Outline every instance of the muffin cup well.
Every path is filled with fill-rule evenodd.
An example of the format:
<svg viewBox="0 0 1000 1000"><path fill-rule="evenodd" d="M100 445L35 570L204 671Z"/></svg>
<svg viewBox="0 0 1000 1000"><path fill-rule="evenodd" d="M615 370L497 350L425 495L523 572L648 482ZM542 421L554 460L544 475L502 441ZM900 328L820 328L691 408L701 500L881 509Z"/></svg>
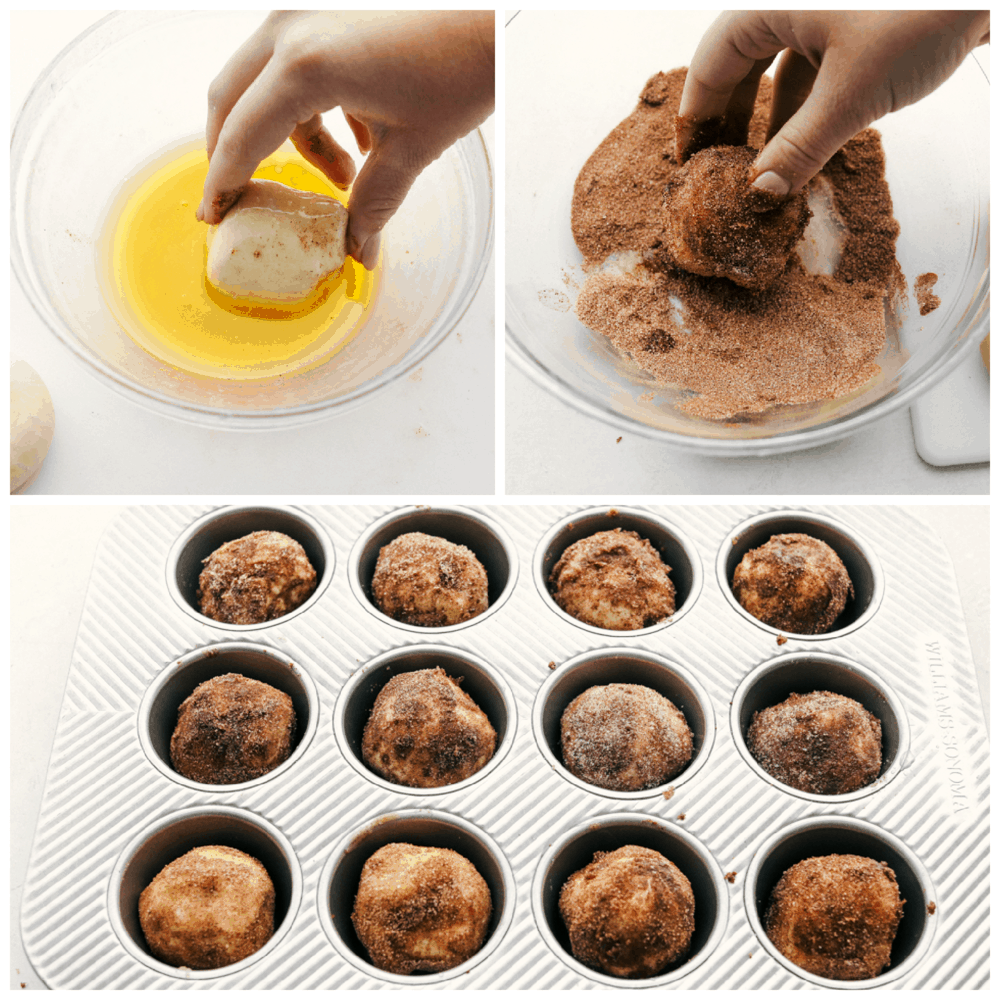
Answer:
<svg viewBox="0 0 1000 1000"><path fill-rule="evenodd" d="M324 866L319 881L318 905L320 922L338 953L353 966L369 975L391 983L407 986L431 986L465 974L496 950L514 918L515 882L511 867L498 846L487 834L466 820L453 814L431 810L419 809L401 811L371 820L342 839ZM363 866L376 851L390 843L401 843L454 850L470 861L488 885L493 909L483 947L471 958L452 969L438 973L395 974L378 969L370 962L367 951L356 934L351 917Z"/></svg>
<svg viewBox="0 0 1000 1000"><path fill-rule="evenodd" d="M919 859L899 838L866 821L847 816L814 816L793 822L776 832L759 847L750 863L745 880L744 900L751 927L768 953L786 969L810 983L826 988L863 989L883 987L905 976L914 970L929 948L938 917L928 914L928 906L936 897L929 875ZM889 969L873 979L851 981L830 979L807 972L781 954L767 936L763 925L771 892L786 870L803 860L833 854L852 854L887 863L896 875L901 899L905 900L904 911L893 945Z"/></svg>
<svg viewBox="0 0 1000 1000"><path fill-rule="evenodd" d="M730 720L734 741L740 754L753 771L765 781L797 797L820 803L850 802L870 795L882 788L899 773L909 755L909 726L902 703L889 686L873 671L841 656L824 652L793 652L776 657L758 666L741 683L732 698ZM801 791L781 782L761 767L748 748L747 735L754 713L783 702L793 693L806 694L815 691L830 691L853 699L879 719L882 729L882 766L876 781L853 792L835 795L825 795Z"/></svg>
<svg viewBox="0 0 1000 1000"><path fill-rule="evenodd" d="M422 506L402 507L376 520L355 543L349 559L348 576L352 590L363 607L377 618L394 627L426 634L448 633L480 623L499 609L513 593L518 573L517 553L512 541L499 524L477 511L464 507ZM384 614L375 603L371 587L376 565L381 549L399 536L412 532L420 532L465 546L473 552L487 573L488 606L486 611L466 621L447 626L427 627L398 621Z"/></svg>
<svg viewBox="0 0 1000 1000"><path fill-rule="evenodd" d="M718 946L725 934L729 903L729 894L721 869L702 843L683 829L650 815L626 813L616 813L598 816L568 831L551 846L538 865L532 884L532 904L536 925L550 949L576 973L609 988L643 988L664 986L679 980L702 964ZM625 979L607 975L581 963L572 954L567 930L559 910L559 895L569 877L591 863L595 852L610 852L631 844L656 850L677 866L689 880L695 897L695 928L688 957L682 963L657 976L644 979Z"/></svg>
<svg viewBox="0 0 1000 1000"><path fill-rule="evenodd" d="M513 744L516 727L516 708L513 693L503 676L481 658L467 651L441 645L415 644L381 653L353 673L342 689L334 713L334 730L340 749L350 764L368 780L388 791L424 796L448 793L467 788L493 771L507 754ZM460 782L435 788L419 788L396 784L387 780L368 767L362 757L362 742L364 731L379 693L395 675L440 667L452 678L461 679L461 687L487 716L496 733L497 740L493 757L479 771Z"/></svg>
<svg viewBox="0 0 1000 1000"><path fill-rule="evenodd" d="M884 579L880 563L872 548L847 526L827 516L810 511L780 510L757 515L736 526L723 542L717 558L716 569L719 586L731 606L741 615L756 626L777 636L789 636L804 640L823 640L846 635L867 623L877 611L883 597ZM825 542L835 551L845 566L854 590L854 598L848 598L844 609L827 632L811 635L805 635L775 628L756 618L742 607L732 590L734 572L746 553L763 545L773 536L787 533L802 533Z"/></svg>
<svg viewBox="0 0 1000 1000"><path fill-rule="evenodd" d="M213 644L194 650L173 661L156 676L146 692L140 705L138 721L140 742L147 757L158 770L177 783L203 791L241 791L270 780L288 770L302 756L317 730L319 713L318 696L312 678L286 655L273 648L245 641L233 641ZM236 673L270 685L291 697L296 715L296 729L293 747L288 759L266 774L246 782L230 784L208 784L195 781L177 772L171 763L170 746L181 703L203 682L228 673Z"/></svg>
<svg viewBox="0 0 1000 1000"><path fill-rule="evenodd" d="M269 822L246 810L220 805L204 805L190 808L163 816L149 825L125 847L112 870L108 893L109 916L117 936L131 957L159 973L186 980L214 979L242 971L275 949L288 931L301 904L302 878L298 862L286 837ZM275 891L274 934L263 947L243 960L217 969L195 970L177 968L155 958L149 950L139 920L138 904L141 893L164 867L196 847L213 845L238 849L260 861L270 875Z"/></svg>
<svg viewBox="0 0 1000 1000"><path fill-rule="evenodd" d="M702 571L700 558L694 545L681 531L664 519L648 511L624 507L600 507L576 512L557 522L541 540L535 551L532 576L545 604L564 620L576 626L601 635L620 638L646 635L673 624L691 609L702 589ZM549 579L555 565L570 545L599 532L617 528L634 531L650 542L670 569L669 577L675 588L675 613L665 620L647 628L636 630L610 630L591 625L569 615L556 603L549 586Z"/></svg>
<svg viewBox="0 0 1000 1000"><path fill-rule="evenodd" d="M569 782L593 794L624 800L651 798L661 795L669 787L685 783L699 771L708 759L714 740L716 724L710 700L702 687L690 673L660 655L643 650L613 647L589 651L569 659L552 672L540 688L533 705L532 722L536 743L549 764ZM590 784L570 772L563 763L561 752L561 721L563 713L572 701L591 687L614 683L643 685L656 691L668 699L682 712L692 733L692 758L682 771L659 786L639 791L617 791Z"/></svg>
<svg viewBox="0 0 1000 1000"><path fill-rule="evenodd" d="M186 529L171 548L167 561L166 576L167 588L176 604L194 618L214 628L243 632L272 627L306 611L316 603L332 580L335 566L335 553L331 542L318 521L298 509L259 506L222 507L199 518ZM222 545L260 530L280 532L298 541L305 551L317 575L317 587L304 603L287 614L267 622L252 624L233 624L217 621L200 613L197 598L200 574L205 560Z"/></svg>

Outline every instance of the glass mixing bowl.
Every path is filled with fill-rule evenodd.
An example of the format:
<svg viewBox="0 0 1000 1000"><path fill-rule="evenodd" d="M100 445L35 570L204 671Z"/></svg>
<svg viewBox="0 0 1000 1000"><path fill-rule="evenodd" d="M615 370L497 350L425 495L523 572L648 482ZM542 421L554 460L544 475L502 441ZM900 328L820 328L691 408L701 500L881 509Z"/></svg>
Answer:
<svg viewBox="0 0 1000 1000"><path fill-rule="evenodd" d="M887 315L887 347L879 361L883 374L854 394L826 402L777 408L736 423L713 422L688 415L674 406L685 393L657 385L604 337L579 323L572 308L586 275L569 226L573 183L584 163L608 133L633 110L646 80L658 71L687 65L702 35L715 16L711 13L552 13L521 11L506 27L506 318L508 355L517 366L566 403L626 431L637 432L708 455L764 455L810 447L848 435L913 400L952 370L987 335L989 311L989 86L981 67L970 56L944 85L926 99L875 124L882 133L896 218L902 228L896 251L910 291L908 302ZM939 309L922 318L912 292L914 278L926 272L938 273Z"/></svg>
<svg viewBox="0 0 1000 1000"><path fill-rule="evenodd" d="M108 210L125 179L204 128L208 86L231 53L262 23L262 12L121 12L104 18L70 44L38 78L16 121L11 146L11 254L14 270L34 308L57 337L102 381L149 408L194 422L243 428L287 426L342 410L381 390L425 359L463 316L487 268L493 240L493 181L488 151L478 130L461 140L424 171L384 232L379 292L354 340L324 363L301 373L245 382L199 377L167 365L142 350L120 327L101 294L99 248ZM326 124L347 149L357 149L339 111L327 115Z"/></svg>

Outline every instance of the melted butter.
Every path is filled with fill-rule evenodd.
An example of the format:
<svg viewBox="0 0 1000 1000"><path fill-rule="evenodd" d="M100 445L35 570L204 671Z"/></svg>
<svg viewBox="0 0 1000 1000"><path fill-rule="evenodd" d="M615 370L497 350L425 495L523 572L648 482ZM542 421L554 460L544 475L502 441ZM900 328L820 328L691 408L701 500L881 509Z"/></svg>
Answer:
<svg viewBox="0 0 1000 1000"><path fill-rule="evenodd" d="M329 276L304 300L289 306L231 297L212 287L206 279L207 227L195 219L208 167L203 147L171 152L132 181L110 215L103 249L110 268L106 297L120 324L143 349L177 368L218 378L253 379L283 374L314 366L342 348L358 330L375 297L379 268L370 273L349 256L340 270ZM266 159L252 176L284 183L291 187L334 197L346 204L348 194L337 190L288 145Z"/></svg>

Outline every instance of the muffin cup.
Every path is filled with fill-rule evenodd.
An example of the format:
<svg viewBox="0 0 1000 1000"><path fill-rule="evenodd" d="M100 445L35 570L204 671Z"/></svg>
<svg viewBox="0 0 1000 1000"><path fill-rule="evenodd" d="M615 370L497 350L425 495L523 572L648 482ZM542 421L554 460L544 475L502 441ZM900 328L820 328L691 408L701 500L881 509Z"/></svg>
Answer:
<svg viewBox="0 0 1000 1000"><path fill-rule="evenodd" d="M702 571L700 559L692 542L678 529L662 518L647 511L624 507L598 507L577 512L558 521L542 539L536 549L533 561L533 578L544 603L561 618L575 626L603 636L620 638L643 636L674 624L690 610L700 593L702 585ZM609 630L586 623L566 613L556 602L549 588L549 578L555 565L570 545L599 532L614 529L633 530L650 542L670 569L670 579L674 585L676 610L670 617L650 627L636 630Z"/></svg>
<svg viewBox="0 0 1000 1000"><path fill-rule="evenodd" d="M425 634L434 634L452 632L481 622L498 610L513 593L518 573L516 548L504 530L493 520L467 507L429 506L402 507L376 520L355 543L350 556L348 573L351 589L363 607L378 619L394 627ZM427 627L398 621L384 614L375 603L371 587L377 561L381 549L399 536L411 532L422 532L470 548L486 570L488 587L488 606L486 611L466 621L447 626Z"/></svg>
<svg viewBox="0 0 1000 1000"><path fill-rule="evenodd" d="M881 566L872 548L844 524L824 515L809 511L780 510L757 515L741 523L729 534L719 550L716 567L718 582L729 604L741 615L756 626L776 636L788 636L804 640L823 640L843 636L865 625L878 610L884 591L884 579ZM764 544L775 534L802 533L825 542L836 552L846 568L854 590L854 598L848 598L844 609L828 631L814 635L805 635L775 628L754 617L740 605L732 590L733 574L746 553Z"/></svg>
<svg viewBox="0 0 1000 1000"><path fill-rule="evenodd" d="M549 948L576 973L609 988L638 988L661 987L675 982L696 969L709 957L724 937L729 906L729 894L721 869L702 843L683 829L650 815L626 813L616 813L596 817L568 831L551 846L538 865L532 884L532 904L536 925ZM658 851L677 866L689 880L695 897L695 928L688 957L680 964L657 976L643 979L628 979L607 975L582 964L572 955L568 933L559 910L559 898L562 888L571 875L590 864L596 851L608 852L630 845L645 847Z"/></svg>
<svg viewBox="0 0 1000 1000"><path fill-rule="evenodd" d="M401 811L371 820L342 839L323 868L319 882L318 906L320 922L338 953L353 966L371 976L402 986L431 986L465 974L495 951L512 922L515 900L515 882L512 869L497 844L484 832L466 820L452 814L432 810L418 809ZM376 851L388 844L397 842L423 846L453 849L472 863L489 887L493 909L483 947L471 958L450 970L438 973L395 974L378 969L369 961L368 953L355 932L351 917L363 866Z"/></svg>
<svg viewBox="0 0 1000 1000"><path fill-rule="evenodd" d="M298 509L259 506L223 507L204 515L191 524L176 541L170 551L167 562L166 579L168 591L177 605L195 619L214 628L243 632L268 628L302 614L317 602L333 578L335 563L335 553L331 542L318 521ZM204 560L224 544L259 530L278 531L301 543L317 575L317 587L304 603L287 614L266 622L251 624L233 624L217 621L200 613L197 598L200 575Z"/></svg>
<svg viewBox="0 0 1000 1000"><path fill-rule="evenodd" d="M387 791L423 796L443 794L466 789L492 772L500 763L512 746L516 729L516 708L513 693L501 674L475 654L443 645L415 644L383 652L354 672L342 689L334 713L334 728L337 741L345 758L362 776ZM434 788L417 788L390 782L368 767L362 757L362 738L377 696L388 682L397 675L439 666L452 678L462 678L461 687L486 714L497 735L494 755L478 772L459 782Z"/></svg>
<svg viewBox="0 0 1000 1000"><path fill-rule="evenodd" d="M128 844L117 860L111 874L108 892L108 907L111 924L129 956L159 973L186 980L214 979L242 971L271 952L288 932L301 902L303 877L289 841L276 827L253 813L229 806L205 805L190 808L164 816L150 824ZM139 920L138 904L141 893L165 866L196 847L212 845L233 847L259 860L271 876L275 891L274 934L263 947L241 961L217 969L197 970L177 968L154 958L147 944Z"/></svg>
<svg viewBox="0 0 1000 1000"><path fill-rule="evenodd" d="M546 679L535 698L532 716L533 731L540 750L548 763L569 782L591 793L614 799L629 800L653 798L663 794L666 789L689 781L707 761L713 744L716 725L710 700L704 690L691 674L660 655L643 650L611 647L582 653L565 662ZM563 763L561 752L561 721L564 711L575 698L591 687L613 683L638 684L651 688L670 700L684 715L692 734L692 758L680 773L660 785L640 791L617 791L590 784L570 772Z"/></svg>
<svg viewBox="0 0 1000 1000"><path fill-rule="evenodd" d="M841 656L824 652L794 652L776 657L758 666L741 682L732 699L730 717L731 729L737 749L750 768L763 780L797 797L820 803L847 803L873 794L894 778L909 760L909 726L902 703L889 686L873 671ZM853 699L879 719L882 729L882 766L875 782L849 793L828 795L805 792L785 784L764 770L752 755L747 744L747 735L754 713L785 701L792 693L807 694L815 691L830 691Z"/></svg>
<svg viewBox="0 0 1000 1000"><path fill-rule="evenodd" d="M140 743L148 759L162 773L179 784L202 791L242 791L271 780L288 770L302 756L312 739L318 726L319 706L316 688L310 676L286 655L273 648L245 641L231 641L204 646L183 655L160 672L148 688L140 705L138 721ZM170 758L170 741L177 723L179 707L198 685L208 680L229 673L237 673L269 685L291 696L296 715L296 733L293 747L288 759L266 774L246 782L227 784L211 784L194 781L175 770Z"/></svg>
<svg viewBox="0 0 1000 1000"><path fill-rule="evenodd" d="M928 904L935 900L935 892L926 869L909 848L895 836L866 821L846 816L814 816L793 822L776 832L759 847L750 863L745 881L744 901L751 926L767 952L786 969L810 983L824 988L865 989L883 987L904 977L915 969L929 948L938 917L928 914ZM865 980L834 980L812 974L796 965L779 952L765 932L764 920L771 892L786 870L804 859L832 854L854 854L887 863L895 872L901 898L905 900L904 911L892 949L889 969L878 976Z"/></svg>

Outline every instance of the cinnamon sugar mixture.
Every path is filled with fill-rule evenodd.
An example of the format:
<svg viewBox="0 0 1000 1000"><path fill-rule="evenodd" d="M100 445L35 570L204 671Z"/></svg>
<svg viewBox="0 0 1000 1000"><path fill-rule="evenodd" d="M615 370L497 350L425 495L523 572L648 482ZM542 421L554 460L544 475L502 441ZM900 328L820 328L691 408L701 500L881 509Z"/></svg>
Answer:
<svg viewBox="0 0 1000 1000"><path fill-rule="evenodd" d="M884 174L885 160L878 131L865 129L832 158L823 171L847 233L841 257L832 276L808 274L794 253L783 275L764 291L742 288L723 278L704 277L678 269L662 252L665 192L681 168L674 157L674 122L687 70L679 69L650 78L633 113L610 133L584 166L574 186L572 229L588 270L596 268L614 254L637 254L645 264L628 273L594 270L581 291L575 309L581 321L610 340L660 382L696 392L680 409L701 418L724 420L782 405L833 399L860 387L880 372L876 361L885 343L884 299L902 287L894 246L899 231ZM749 146L763 148L771 100L771 80L763 78L749 133Z"/></svg>

